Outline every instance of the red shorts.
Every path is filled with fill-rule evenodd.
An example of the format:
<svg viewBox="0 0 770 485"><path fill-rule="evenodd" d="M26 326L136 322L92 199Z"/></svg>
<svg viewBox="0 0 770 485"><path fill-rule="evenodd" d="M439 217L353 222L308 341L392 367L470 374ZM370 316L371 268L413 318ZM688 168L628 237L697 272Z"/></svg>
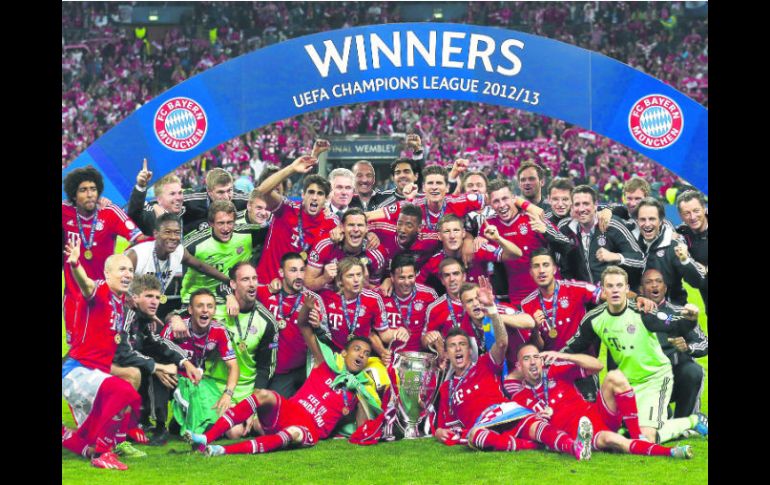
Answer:
<svg viewBox="0 0 770 485"><path fill-rule="evenodd" d="M603 395L600 391L596 403L590 403L585 413L581 415L576 413L571 420L562 429L572 436L576 435L578 428L579 419L583 415L587 416L591 421L593 425L595 435L601 431L608 431L617 432L623 424L621 415L616 412L614 413L609 409L604 401Z"/></svg>
<svg viewBox="0 0 770 485"><path fill-rule="evenodd" d="M318 442L320 435L320 431L316 425L311 415L301 406L295 402L284 398L279 394L274 391L270 391L275 395L277 403L268 413L267 416L260 417L260 421L266 434L273 434L292 426L300 428L303 432L302 440L300 446L306 447L313 446Z"/></svg>

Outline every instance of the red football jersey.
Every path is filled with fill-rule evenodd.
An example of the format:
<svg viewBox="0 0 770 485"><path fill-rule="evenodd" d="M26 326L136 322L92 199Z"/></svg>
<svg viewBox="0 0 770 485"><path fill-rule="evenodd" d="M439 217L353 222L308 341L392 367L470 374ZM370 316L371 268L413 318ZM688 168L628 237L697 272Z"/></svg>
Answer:
<svg viewBox="0 0 770 485"><path fill-rule="evenodd" d="M548 401L547 405L553 409L553 414L549 422L558 429L567 430L573 420L589 413L590 404L583 397L574 384L574 380L587 377L588 373L574 363L562 361L556 361L547 369ZM512 396L511 400L523 406L538 412L542 411L546 405L545 381L541 381L541 383L533 389L525 383L521 383L521 389Z"/></svg>
<svg viewBox="0 0 770 485"><path fill-rule="evenodd" d="M427 204L427 199L420 198L411 203L420 207L423 213L423 226L428 230L433 231L437 231L437 226L441 217L448 214L453 214L461 218L470 212L475 211L480 211L484 206L484 196L477 194L464 194L457 196L446 196L444 201L445 205L443 212L435 213L429 210ZM387 219L394 224L398 219L403 204L408 203L407 201L400 201L383 208Z"/></svg>
<svg viewBox="0 0 770 485"><path fill-rule="evenodd" d="M263 284L268 284L274 279L279 277L280 259L285 253L291 251L300 253L304 251L309 253L316 243L327 236L332 229L337 226L336 219L324 211L314 217L309 216L304 210L301 211L301 202L295 202L285 199L273 213L273 217L266 238L263 251L257 267L258 281ZM300 246L299 227L298 221L301 212L302 233L305 247Z"/></svg>
<svg viewBox="0 0 770 485"><path fill-rule="evenodd" d="M309 255L307 265L322 271L325 265L331 263L336 262L348 256L353 256L360 259L366 258L367 262L366 265L370 283L376 285L380 282L386 263L384 256L377 248L369 250L362 246L362 251L357 254L349 254L345 253L341 246L335 243L329 238L325 238L316 243ZM333 284L328 284L323 288L328 289L334 289Z"/></svg>
<svg viewBox="0 0 770 485"><path fill-rule="evenodd" d="M601 288L586 282L571 280L557 280L558 290L558 303L556 307L556 337L552 338L549 334L550 329L543 326L539 327L539 331L544 343L544 350L552 350L557 351L561 350L576 332L586 312L585 306L592 303L597 305L600 301ZM546 309L541 308L540 294L538 288L521 301L522 310L534 317L534 313L538 310L544 310L549 327L553 325L554 296L543 300Z"/></svg>
<svg viewBox="0 0 770 485"><path fill-rule="evenodd" d="M485 409L492 405L508 401L502 393L500 374L503 368L502 363L496 364L491 357L490 353L482 355L461 377L454 376L442 384L439 391L439 427L446 427L441 424L450 424L453 419L459 420L464 428L470 428Z"/></svg>
<svg viewBox="0 0 770 485"><path fill-rule="evenodd" d="M297 322L298 314L308 292L314 295L319 302L321 298L306 289L300 294L292 295L284 294L282 298L279 293L271 294L267 285L257 285L257 298L275 317L277 321L282 319L286 322L286 326L279 330L277 361L275 374L284 374L301 367L305 367L308 349ZM320 306L322 321L325 316L324 307ZM282 300L282 308L279 309L279 300Z"/></svg>
<svg viewBox="0 0 770 485"><path fill-rule="evenodd" d="M187 358L198 368L205 370L205 365L206 359L216 351L223 362L237 358L227 332L223 326L214 320L210 322L208 331L202 335L195 334L192 330L189 317L184 320L190 330L190 337L175 340L170 324L166 325L161 332L162 337L172 341L187 353ZM186 377L189 377L183 367L179 367L179 374Z"/></svg>
<svg viewBox="0 0 770 485"><path fill-rule="evenodd" d="M508 287L510 303L516 306L528 295L538 287L529 274L530 266L530 256L533 251L539 248L548 247L548 242L544 235L533 230L530 225L530 216L520 211L509 223L505 223L496 215L485 220L478 233L483 234L489 224L496 226L500 235L518 246L524 254L520 257L504 262L508 281ZM553 225L547 220L546 224Z"/></svg>
<svg viewBox="0 0 770 485"><path fill-rule="evenodd" d="M95 280L96 287L90 299L83 299L84 307L78 319L74 325L69 355L86 367L100 370L108 374L119 342L116 338L123 326L125 316L124 309L125 295L119 297L112 291L104 280Z"/></svg>
<svg viewBox="0 0 770 485"><path fill-rule="evenodd" d="M473 260L467 270L466 277L466 282L478 283L479 276L489 276L493 271L492 263L502 261L502 248L487 244L483 244L478 251L474 253ZM440 279L438 270L441 262L448 257L442 248L442 250L433 255L421 269L417 277L419 283L425 284L430 276ZM454 259L462 260L462 256Z"/></svg>
<svg viewBox="0 0 770 485"><path fill-rule="evenodd" d="M345 406L352 413L358 401L356 394L340 386L333 390L331 384L337 375L330 369L328 365L324 362L314 368L303 385L289 400L295 402L301 406L311 415L313 420L320 431L320 439L324 439L330 435L338 423L344 416L342 411Z"/></svg>
<svg viewBox="0 0 770 485"><path fill-rule="evenodd" d="M80 240L80 256L79 261L89 278L96 280L104 277L104 267L106 259L115 253L115 245L118 235L132 242L142 234L132 220L118 207L111 204L87 218L79 217L83 232L83 238L80 233L76 208L66 201L62 201L62 229L65 243L73 243ZM65 307L64 315L66 332L70 337L74 329L75 322L84 317L82 313L84 305L80 291L72 274L72 270L69 264L63 264L65 287L64 291ZM93 244L89 247L92 254L91 260L85 257L87 246L93 238Z"/></svg>
<svg viewBox="0 0 770 485"><path fill-rule="evenodd" d="M445 339L450 329L456 325L463 329L470 337L475 339L474 335L474 331L469 321L465 316L464 308L459 300L450 299L447 293L441 297L435 300L428 308L426 312L426 325L423 334L436 330L440 332ZM450 310L450 303L451 308L454 313L455 319L452 319L452 313Z"/></svg>
<svg viewBox="0 0 770 485"><path fill-rule="evenodd" d="M376 234L380 241L380 245L379 249L388 263L397 255L408 251L414 253L416 257L416 270L419 270L433 254L441 248L441 243L436 232L421 229L415 241L408 247L404 247L399 244L396 226L394 223L382 221L375 221L368 225L369 229Z"/></svg>
<svg viewBox="0 0 770 485"><path fill-rule="evenodd" d="M107 258L115 253L115 245L118 235L132 242L142 234L132 220L118 207L111 204L88 218L80 218L85 240L82 239L79 232L76 208L67 202L62 202L62 227L66 242L73 243L80 239L80 256L79 260L87 275L94 280L104 277L104 265ZM65 293L79 293L78 287L74 279L70 265L64 264L65 282ZM86 246L91 240L91 232L94 227L93 244L90 249L93 255L91 259L85 258Z"/></svg>
<svg viewBox="0 0 770 485"><path fill-rule="evenodd" d="M367 289L363 289L360 294L360 305L356 315L357 299L346 301L344 307L342 296L338 293L331 290L322 290L318 294L323 304L326 313L328 325L332 340L336 347L334 351L341 351L345 346L351 333L360 336L368 337L373 330L383 331L388 329L388 322L383 301L379 294ZM343 310L347 317L343 316Z"/></svg>
<svg viewBox="0 0 770 485"><path fill-rule="evenodd" d="M410 338L406 345L401 351L413 351L417 352L427 350L422 348L421 341L422 332L425 325L427 308L431 303L435 301L438 297L433 289L417 283L413 294L404 299L400 298L394 293L389 297L382 297L387 315L388 324L390 329L395 329L399 327L405 327L410 333Z"/></svg>

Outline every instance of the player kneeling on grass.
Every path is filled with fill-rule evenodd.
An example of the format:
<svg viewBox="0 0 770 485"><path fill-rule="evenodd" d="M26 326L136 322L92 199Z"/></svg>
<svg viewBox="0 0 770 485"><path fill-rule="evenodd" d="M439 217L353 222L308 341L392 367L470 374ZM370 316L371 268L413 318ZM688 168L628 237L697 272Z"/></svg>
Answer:
<svg viewBox="0 0 770 485"><path fill-rule="evenodd" d="M590 442L593 432L590 420L581 418L581 425L576 439L572 439L564 432L548 423L547 419L516 403L508 402L501 390L501 373L508 343L508 339L494 302L494 295L489 281L482 276L479 280L479 299L491 320L495 341L493 346L475 362L471 360L470 337L460 329L451 329L447 335L445 351L452 367L452 377L441 385L439 393L438 427L435 433L435 438L446 444L456 444L464 429L470 429L467 434L467 443L471 448L486 451L513 451L539 448L537 441L559 452L572 454L579 460L590 460L591 453Z"/></svg>
<svg viewBox="0 0 770 485"><path fill-rule="evenodd" d="M185 433L183 437L201 449L205 446L205 453L209 456L239 453L264 453L281 449L292 445L306 447L312 446L331 435L338 423L356 407L360 396L373 403L373 396L364 388L368 381L362 372L366 365L372 350L371 341L366 337L352 336L341 353L343 365L338 365L337 356L326 345L319 344L307 323L308 316L315 303L315 298L309 297L303 304L297 321L317 363L303 385L292 398L287 399L273 391L260 389L228 411L204 434ZM266 434L251 440L224 446L210 444L233 426L246 420L256 412ZM357 421L360 426L366 419L362 407L358 406Z"/></svg>
<svg viewBox="0 0 770 485"><path fill-rule="evenodd" d="M535 345L525 344L518 351L517 370L511 374L523 376L523 387L511 397L513 401L535 410L554 426L569 433L576 433L580 427L580 421L587 418L593 425L593 448L600 450L613 450L639 455L668 456L687 459L693 458L690 445L669 448L649 442L642 435L639 425L634 391L623 373L618 370L608 372L601 387L599 397L595 403L587 402L574 384L575 380L596 374L602 370L603 364L593 356L582 354L566 354L550 351L540 352ZM617 431L624 423L632 439L621 436ZM510 381L505 381L508 389Z"/></svg>

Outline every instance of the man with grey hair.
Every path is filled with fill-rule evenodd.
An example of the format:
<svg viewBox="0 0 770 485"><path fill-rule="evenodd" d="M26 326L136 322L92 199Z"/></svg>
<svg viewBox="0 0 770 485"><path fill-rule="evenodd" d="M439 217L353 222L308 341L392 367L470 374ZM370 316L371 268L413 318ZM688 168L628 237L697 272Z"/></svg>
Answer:
<svg viewBox="0 0 770 485"><path fill-rule="evenodd" d="M348 208L352 200L354 194L355 176L351 170L344 168L336 168L329 173L328 178L331 185L331 191L327 207L328 213L336 215L340 220L342 215Z"/></svg>
<svg viewBox="0 0 770 485"><path fill-rule="evenodd" d="M349 207L356 207L360 208L366 212L378 207L390 197L374 189L376 182L376 177L374 168L371 162L366 160L359 160L353 165L352 170L355 182L355 194L350 203Z"/></svg>

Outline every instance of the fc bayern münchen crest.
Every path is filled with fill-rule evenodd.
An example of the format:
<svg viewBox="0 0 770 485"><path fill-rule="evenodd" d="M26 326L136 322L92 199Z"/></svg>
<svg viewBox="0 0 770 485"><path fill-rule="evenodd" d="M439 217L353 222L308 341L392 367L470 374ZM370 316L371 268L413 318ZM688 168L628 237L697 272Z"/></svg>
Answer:
<svg viewBox="0 0 770 485"><path fill-rule="evenodd" d="M521 224L519 227L519 231L521 235L525 235L528 233L528 229L526 225L525 224Z"/></svg>
<svg viewBox="0 0 770 485"><path fill-rule="evenodd" d="M216 342L208 342L206 345L206 349L209 351L213 350L216 346Z"/></svg>
<svg viewBox="0 0 770 485"><path fill-rule="evenodd" d="M634 324L629 324L627 328L627 333L632 334L634 334L636 330L636 328Z"/></svg>
<svg viewBox="0 0 770 485"><path fill-rule="evenodd" d="M667 148L678 140L682 132L684 123L683 114L678 104L669 97L659 94L652 94L639 99L632 107L629 113L628 124L630 133L636 142L645 148L655 150Z"/></svg>
<svg viewBox="0 0 770 485"><path fill-rule="evenodd" d="M96 231L100 231L103 230L104 226L103 222L101 220L97 220L96 224L95 224L94 228ZM130 221L127 221L127 227L130 222ZM131 229L133 229L129 227L129 231Z"/></svg>
<svg viewBox="0 0 770 485"><path fill-rule="evenodd" d="M419 302L416 302L414 306L415 310L420 311L424 308L424 304L423 303L418 301Z"/></svg>
<svg viewBox="0 0 770 485"><path fill-rule="evenodd" d="M569 305L569 301L567 297L566 296L559 299L559 305L562 307L560 308L566 309Z"/></svg>
<svg viewBox="0 0 770 485"><path fill-rule="evenodd" d="M659 257L663 257L665 253L663 249L659 250L658 250L656 254Z"/></svg>
<svg viewBox="0 0 770 485"><path fill-rule="evenodd" d="M186 97L176 97L165 102L159 107L154 116L154 132L159 142L171 151L182 152L188 151L199 145L203 140L206 134L208 125L206 113L196 101Z"/></svg>
<svg viewBox="0 0 770 485"><path fill-rule="evenodd" d="M606 238L603 234L599 236L597 240L598 245L603 247L604 246L606 245Z"/></svg>

